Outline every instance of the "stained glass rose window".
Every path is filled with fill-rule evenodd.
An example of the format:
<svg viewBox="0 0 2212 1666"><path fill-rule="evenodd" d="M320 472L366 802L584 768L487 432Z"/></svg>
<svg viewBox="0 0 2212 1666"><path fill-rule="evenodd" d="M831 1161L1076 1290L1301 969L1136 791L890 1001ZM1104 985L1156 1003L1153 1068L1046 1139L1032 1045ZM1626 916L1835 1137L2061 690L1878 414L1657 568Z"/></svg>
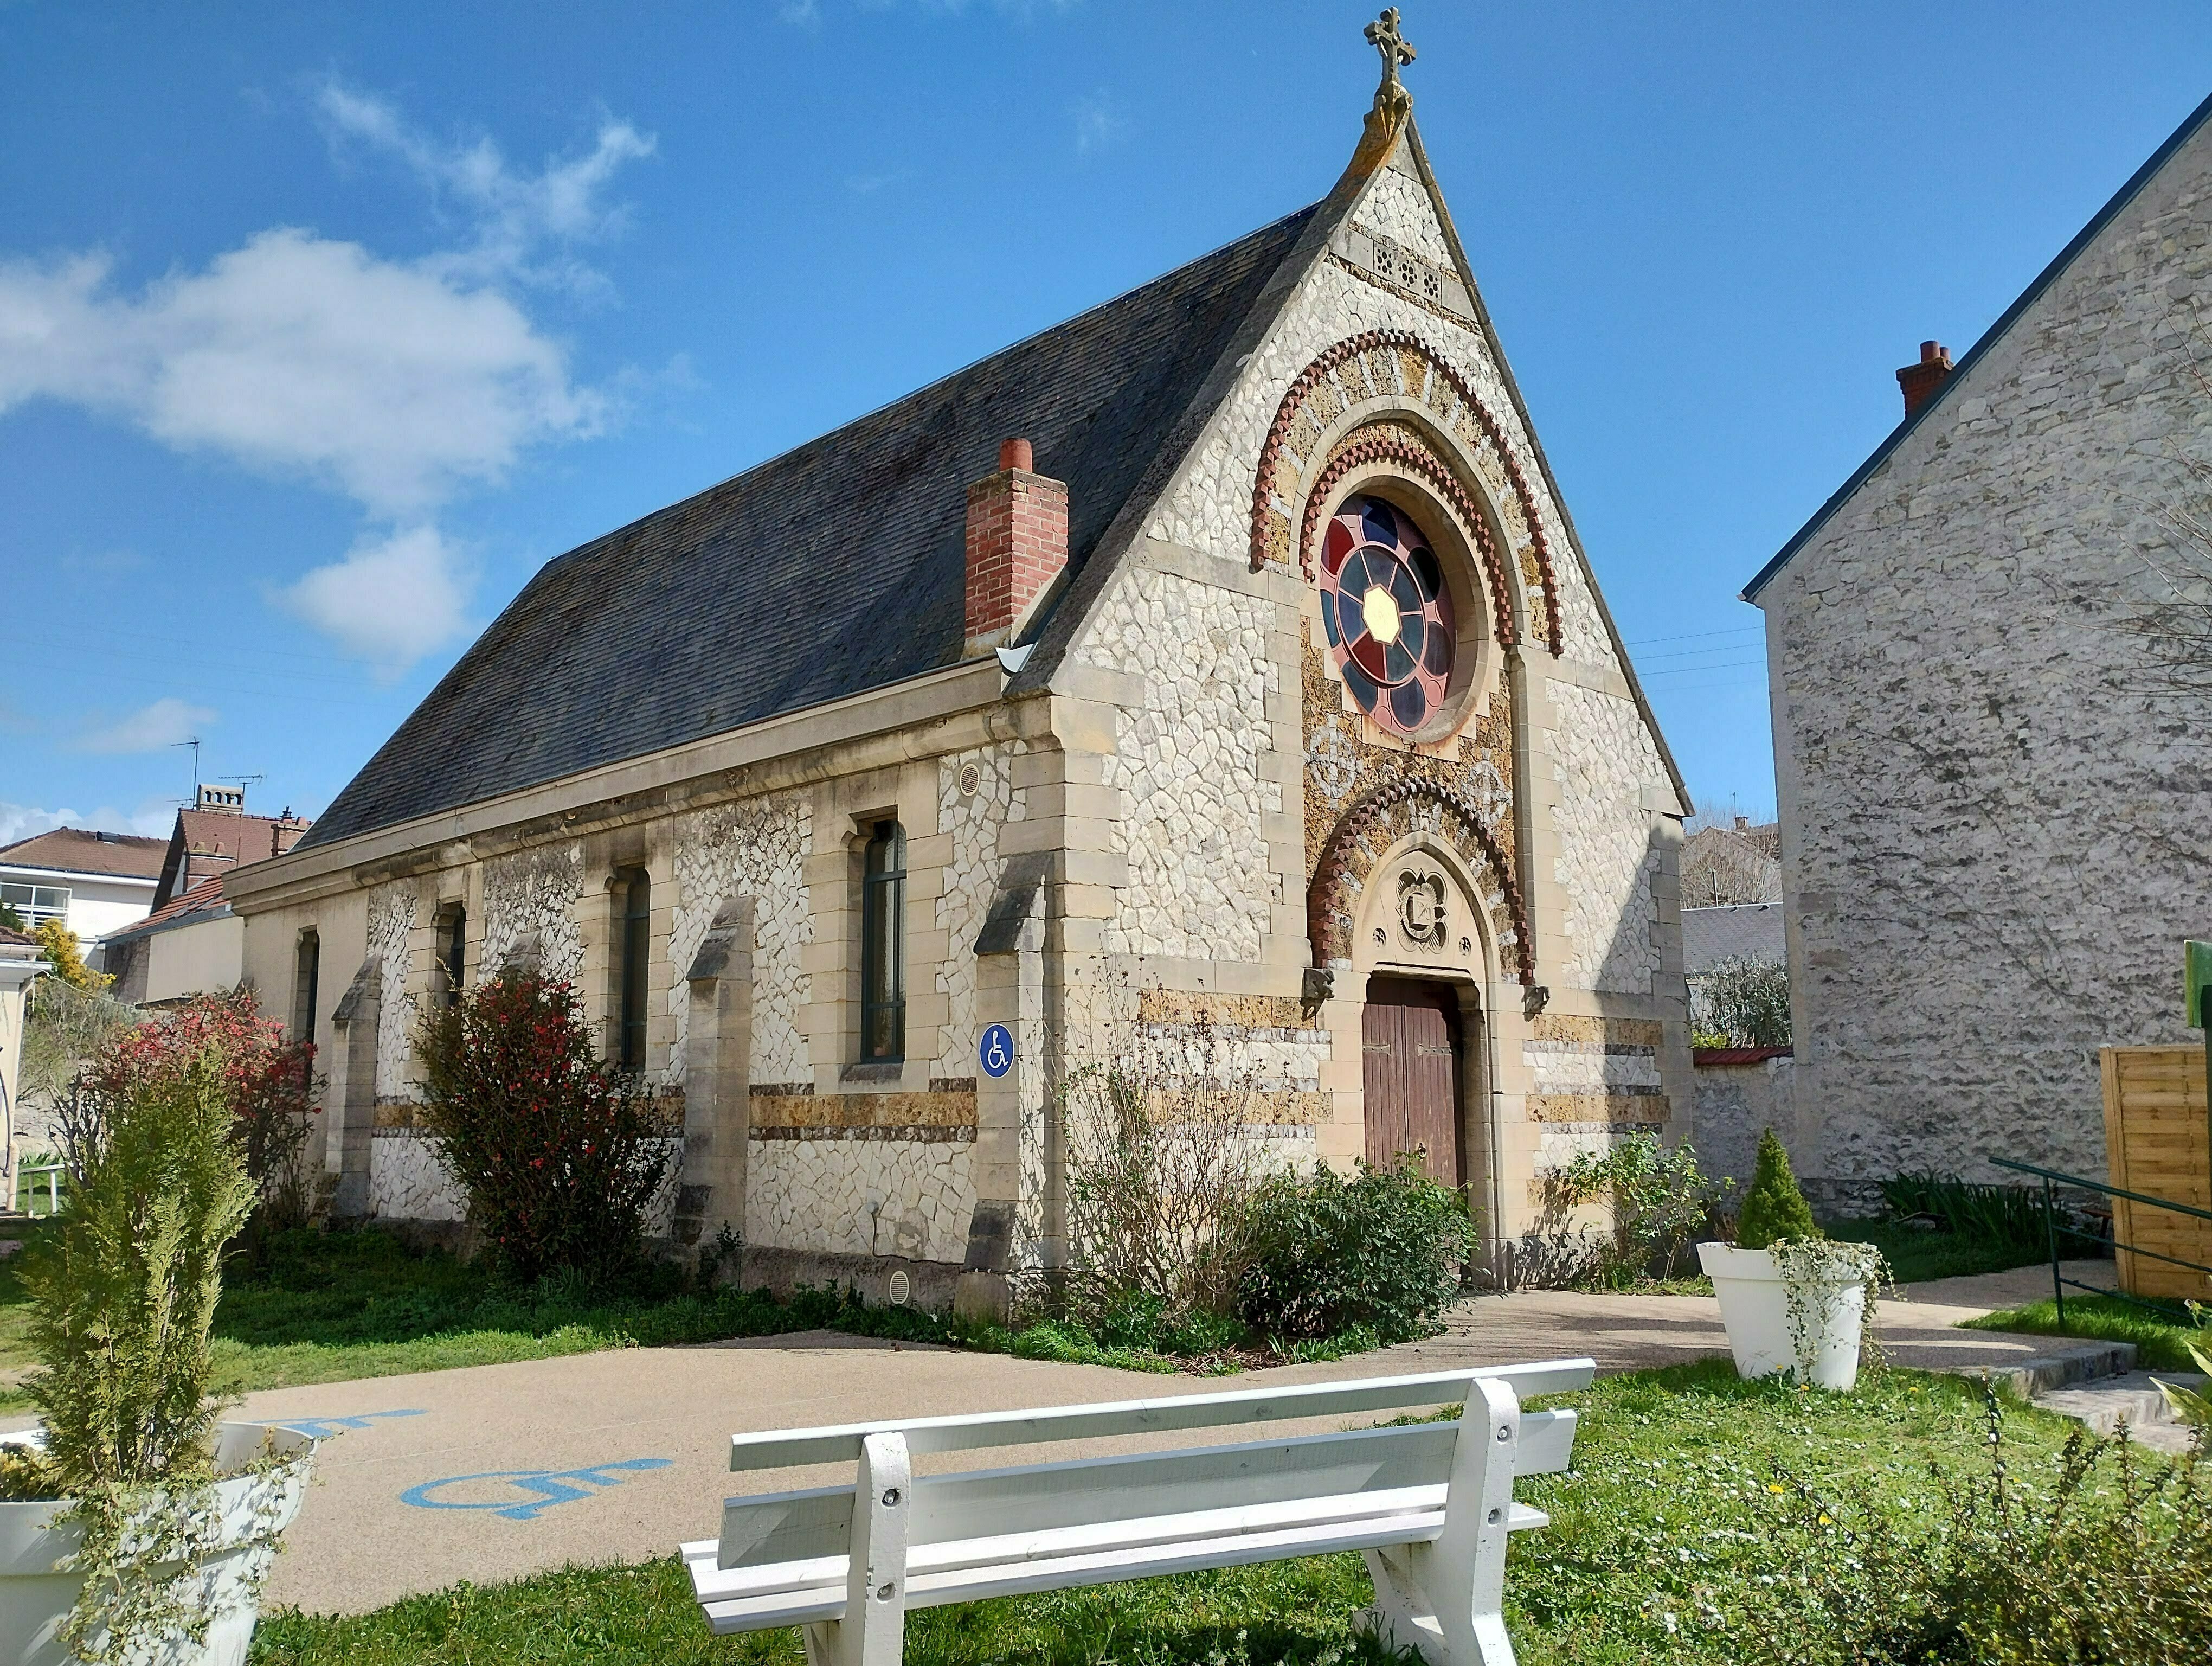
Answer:
<svg viewBox="0 0 2212 1666"><path fill-rule="evenodd" d="M1363 497L1349 501L1328 523L1323 542L1320 588L1324 623L1334 660L1358 706L1387 730L1411 737L1429 724L1442 708L1451 673L1455 648L1452 609L1438 561L1423 532L1404 512L1378 498Z"/></svg>

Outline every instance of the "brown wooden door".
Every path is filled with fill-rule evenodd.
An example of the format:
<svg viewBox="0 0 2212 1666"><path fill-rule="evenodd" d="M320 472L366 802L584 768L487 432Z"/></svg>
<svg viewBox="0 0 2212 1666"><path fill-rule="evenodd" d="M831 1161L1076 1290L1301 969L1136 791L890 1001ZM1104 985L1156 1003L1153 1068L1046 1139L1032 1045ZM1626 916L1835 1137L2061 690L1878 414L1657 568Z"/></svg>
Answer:
<svg viewBox="0 0 2212 1666"><path fill-rule="evenodd" d="M1378 977L1370 980L1363 1021L1364 1088L1367 1158L1371 1163L1389 1164L1402 1152L1421 1152L1431 1177L1455 1187L1464 1179L1460 1137L1457 1046L1459 1005L1452 991L1443 986Z"/></svg>

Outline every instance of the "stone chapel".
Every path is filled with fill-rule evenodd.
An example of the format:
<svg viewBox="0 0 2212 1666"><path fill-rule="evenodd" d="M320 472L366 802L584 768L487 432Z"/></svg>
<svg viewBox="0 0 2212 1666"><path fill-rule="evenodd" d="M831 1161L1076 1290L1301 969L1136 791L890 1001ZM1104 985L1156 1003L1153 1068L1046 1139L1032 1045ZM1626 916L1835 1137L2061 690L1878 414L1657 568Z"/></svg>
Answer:
<svg viewBox="0 0 2212 1666"><path fill-rule="evenodd" d="M1545 1171L1635 1129L1686 1134L1692 1083L1676 884L1684 793L1545 459L1415 128L1394 12L1371 29L1385 71L1350 167L1324 199L828 435L549 562L346 787L294 851L230 877L250 979L319 1044L328 1078L324 1148L339 1215L452 1222L463 1207L416 1127L410 1033L423 1005L517 963L568 981L604 1028L604 1054L661 1093L683 1153L656 1225L682 1245L740 1236L748 1280L847 1280L878 1296L894 1273L925 1303L1059 1257L1054 1088L1078 1063L1204 1027L1249 1085L1252 1140L1280 1161L1389 1160L1409 1150L1474 1200L1501 1279L1542 1213Z"/></svg>

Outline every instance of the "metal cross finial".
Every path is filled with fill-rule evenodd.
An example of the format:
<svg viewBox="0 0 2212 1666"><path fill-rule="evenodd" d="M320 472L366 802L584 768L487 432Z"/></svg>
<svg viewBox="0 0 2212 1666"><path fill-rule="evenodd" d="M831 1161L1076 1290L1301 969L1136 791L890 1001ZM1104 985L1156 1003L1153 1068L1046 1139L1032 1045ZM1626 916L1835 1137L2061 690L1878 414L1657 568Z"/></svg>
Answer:
<svg viewBox="0 0 2212 1666"><path fill-rule="evenodd" d="M1398 68L1415 61L1416 52L1404 39L1401 32L1399 9L1395 6L1385 8L1377 21L1365 27L1364 37L1376 47L1383 64L1383 84L1385 88L1399 86Z"/></svg>

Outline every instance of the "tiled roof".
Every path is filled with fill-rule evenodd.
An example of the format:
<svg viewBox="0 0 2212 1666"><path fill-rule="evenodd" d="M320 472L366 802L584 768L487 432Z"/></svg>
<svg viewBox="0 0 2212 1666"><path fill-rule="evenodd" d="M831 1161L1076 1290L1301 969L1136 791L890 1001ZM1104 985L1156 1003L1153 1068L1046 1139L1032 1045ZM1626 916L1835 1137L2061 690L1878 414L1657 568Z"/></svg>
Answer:
<svg viewBox="0 0 2212 1666"><path fill-rule="evenodd" d="M1003 438L1030 438L1037 471L1070 487L1070 586L1312 216L1310 208L732 479L560 556L545 565L336 799L301 844L310 847L505 793L915 676L958 660L963 642L965 486L991 471Z"/></svg>
<svg viewBox="0 0 2212 1666"><path fill-rule="evenodd" d="M60 827L0 848L0 865L149 879L158 878L167 842L162 838Z"/></svg>
<svg viewBox="0 0 2212 1666"><path fill-rule="evenodd" d="M1778 903L1745 905L1681 909L1680 914L1685 975L1694 976L1708 971L1723 960L1738 959L1780 964L1786 957L1783 907Z"/></svg>
<svg viewBox="0 0 2212 1666"><path fill-rule="evenodd" d="M0 946L25 946L37 948L40 946L37 939L30 934L16 931L9 927L0 927Z"/></svg>
<svg viewBox="0 0 2212 1666"><path fill-rule="evenodd" d="M216 917L229 914L229 906L222 894L222 877L217 874L199 882L158 909L125 928L107 933L102 940L107 945L147 935L202 915Z"/></svg>
<svg viewBox="0 0 2212 1666"><path fill-rule="evenodd" d="M270 818L249 815L236 811L180 808L160 871L160 883L154 898L157 908L163 908L209 876L289 852L311 824L306 818L291 817Z"/></svg>

